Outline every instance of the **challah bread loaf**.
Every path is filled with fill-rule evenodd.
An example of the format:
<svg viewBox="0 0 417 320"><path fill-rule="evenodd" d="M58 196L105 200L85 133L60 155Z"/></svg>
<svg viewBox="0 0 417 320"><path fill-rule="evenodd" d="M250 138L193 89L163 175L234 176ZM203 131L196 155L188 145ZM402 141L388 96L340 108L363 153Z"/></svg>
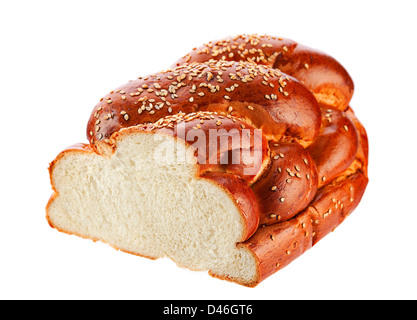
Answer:
<svg viewBox="0 0 417 320"><path fill-rule="evenodd" d="M87 125L88 144L79 144L62 151L50 165L51 182L54 192L47 206L47 218L50 225L63 232L105 242L120 250L149 258L169 257L180 266L195 270L208 270L211 276L248 286L254 286L298 257L340 224L358 205L367 185L368 145L366 131L349 106L354 84L346 71L337 61L323 53L300 45L291 40L266 36L244 35L213 42L194 50L171 68L127 83L104 96L94 109ZM276 67L281 66L289 75Z"/></svg>

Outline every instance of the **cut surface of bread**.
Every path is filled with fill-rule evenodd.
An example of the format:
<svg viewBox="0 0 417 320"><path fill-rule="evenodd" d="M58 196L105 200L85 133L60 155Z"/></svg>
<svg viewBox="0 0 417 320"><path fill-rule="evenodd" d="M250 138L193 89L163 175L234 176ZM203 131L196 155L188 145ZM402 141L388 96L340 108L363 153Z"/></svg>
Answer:
<svg viewBox="0 0 417 320"><path fill-rule="evenodd" d="M120 250L150 258L169 257L179 266L195 270L209 270L213 275L220 274L222 278L226 278L249 285L257 280L257 266L255 258L247 248L237 246L246 236L246 226L238 205L232 194L212 180L199 177L193 147L174 137L164 134L136 131L122 135L116 143L114 153L107 155L98 154L87 146L70 148L62 152L57 161L51 164L51 178L55 191L48 205L47 216L49 223L58 230L90 239L103 241Z"/></svg>

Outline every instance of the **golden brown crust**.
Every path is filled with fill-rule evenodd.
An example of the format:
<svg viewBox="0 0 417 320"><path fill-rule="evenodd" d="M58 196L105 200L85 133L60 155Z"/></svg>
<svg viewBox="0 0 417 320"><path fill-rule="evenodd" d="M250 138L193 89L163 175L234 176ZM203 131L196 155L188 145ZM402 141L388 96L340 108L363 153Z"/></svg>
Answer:
<svg viewBox="0 0 417 320"><path fill-rule="evenodd" d="M249 284L249 286L255 286L260 282L279 270L286 266L302 254L312 246L313 227L311 221L309 213L311 209L307 208L304 212L287 221L259 228L257 232L249 239L240 245L253 252L258 262L258 281L254 283Z"/></svg>
<svg viewBox="0 0 417 320"><path fill-rule="evenodd" d="M252 187L259 202L260 212L261 217L260 222L261 225L266 225L288 220L304 209L310 202L313 198L317 190L318 180L316 165L308 152L300 145L296 143L280 142L281 143L270 142L271 158L271 164L264 174Z"/></svg>
<svg viewBox="0 0 417 320"><path fill-rule="evenodd" d="M235 36L213 41L196 48L177 61L173 66L178 66L185 63L202 62L212 59L228 61L248 61L270 67L279 69L283 72L294 77L305 84L307 88L313 91L318 101L324 105L336 107L342 110L346 109L351 99L354 89L353 81L345 69L340 63L330 56L322 52L297 43L291 39L283 38L267 35L251 35L243 34Z"/></svg>
<svg viewBox="0 0 417 320"><path fill-rule="evenodd" d="M351 166L353 171L359 171L363 173L368 178L368 163L369 145L367 133L364 127L356 116L350 106L345 112L347 116L351 119L355 126L356 130L358 133L358 148L355 160L353 161Z"/></svg>
<svg viewBox="0 0 417 320"><path fill-rule="evenodd" d="M342 111L335 108L328 107L322 109L322 124L320 132L315 141L307 150L314 160L317 166L319 178L319 187L326 185L348 168L355 158L358 148L359 141L358 134L355 126L351 119Z"/></svg>
<svg viewBox="0 0 417 320"><path fill-rule="evenodd" d="M87 134L92 145L97 141L105 141L114 133L123 128L142 124L155 122L161 118L180 112L188 114L199 111L210 111L225 115L230 114L241 118L258 129L262 129L264 134L271 139L279 140L284 136L297 141L305 146L311 144L315 139L320 128L321 118L320 108L314 96L305 86L295 79L284 74L278 70L243 62L212 61L201 62L165 71L132 81L120 87L104 97L93 110L87 128Z"/></svg>

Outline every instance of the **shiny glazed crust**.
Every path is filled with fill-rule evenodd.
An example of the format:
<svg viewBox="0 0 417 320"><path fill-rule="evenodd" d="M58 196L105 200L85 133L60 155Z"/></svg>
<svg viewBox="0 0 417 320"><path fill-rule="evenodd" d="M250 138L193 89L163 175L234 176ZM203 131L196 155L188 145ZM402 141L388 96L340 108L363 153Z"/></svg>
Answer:
<svg viewBox="0 0 417 320"><path fill-rule="evenodd" d="M202 62L212 59L227 61L247 61L273 68L279 69L283 72L292 76L302 82L309 89L314 93L318 101L323 105L332 106L336 106L342 110L346 109L353 94L354 88L353 81L342 65L330 56L320 51L300 44L290 39L266 35L248 35L244 34L213 41L196 48L195 48L176 62L173 66L178 66L185 63Z"/></svg>

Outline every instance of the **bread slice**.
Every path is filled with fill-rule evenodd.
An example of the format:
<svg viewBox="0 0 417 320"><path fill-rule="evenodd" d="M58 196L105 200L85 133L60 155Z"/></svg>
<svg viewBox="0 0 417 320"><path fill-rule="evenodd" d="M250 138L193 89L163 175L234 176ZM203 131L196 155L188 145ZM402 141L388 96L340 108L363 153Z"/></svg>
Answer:
<svg viewBox="0 0 417 320"><path fill-rule="evenodd" d="M50 166L51 181L54 191L47 208L47 218L51 226L63 232L106 243L123 251L153 259L167 257L173 260L178 266L200 271L209 270L214 275L247 285L255 284L259 279L256 258L250 250L237 244L247 239L256 231L259 221L259 214L255 197L248 183L231 173L206 170L197 161L195 146L163 130L147 130L143 128L133 127L118 132L107 146L98 151L90 145L76 145L63 151ZM216 127L217 117L205 122L208 128ZM196 125L190 121L190 126Z"/></svg>

